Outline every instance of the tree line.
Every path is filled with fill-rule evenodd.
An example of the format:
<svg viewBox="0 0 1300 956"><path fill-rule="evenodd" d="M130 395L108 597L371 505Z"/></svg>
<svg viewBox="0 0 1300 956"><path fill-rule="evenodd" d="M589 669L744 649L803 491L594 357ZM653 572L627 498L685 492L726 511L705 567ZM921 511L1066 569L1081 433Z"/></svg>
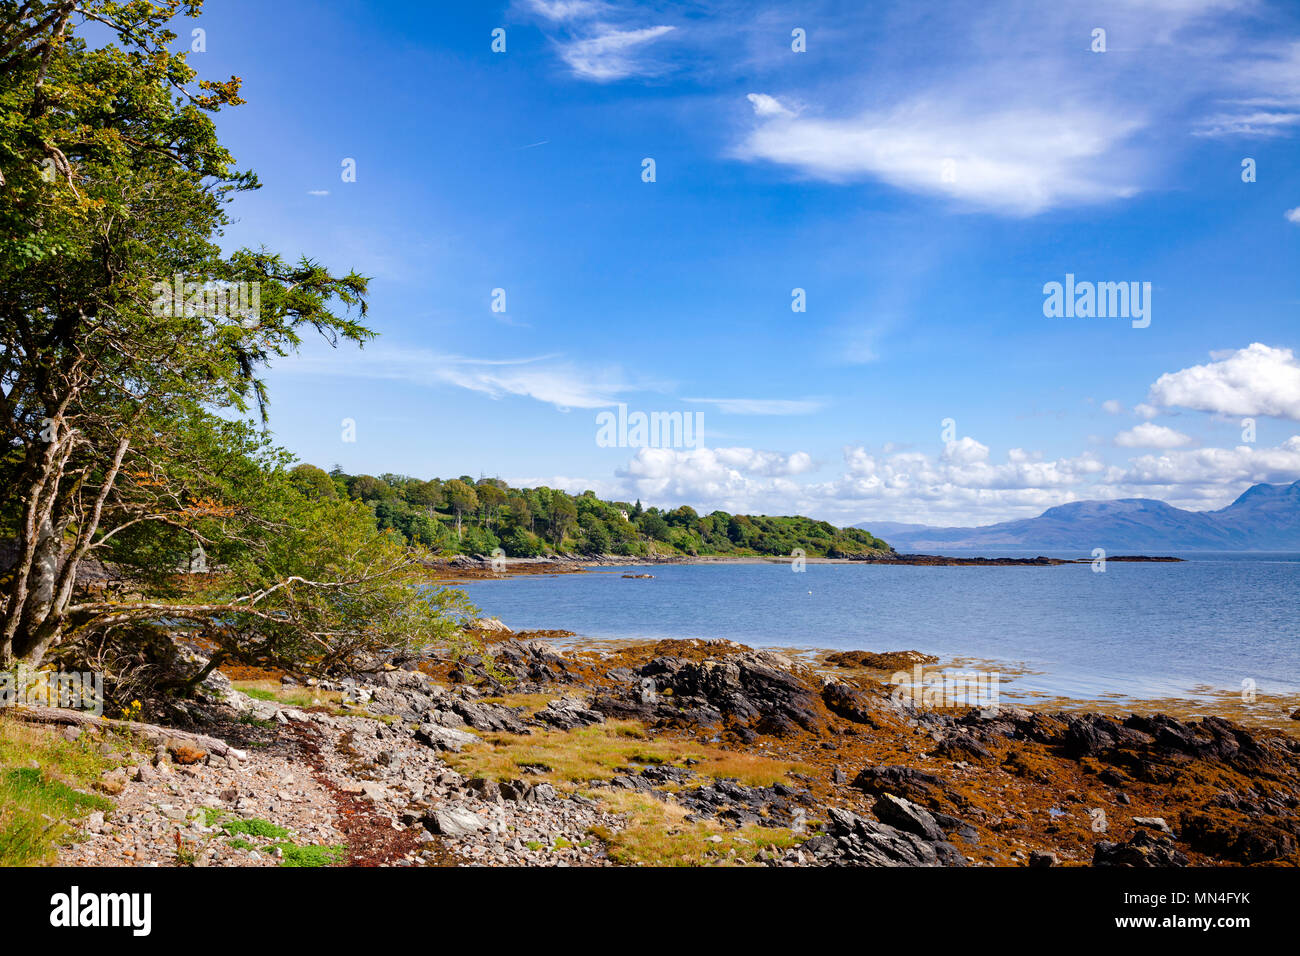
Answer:
<svg viewBox="0 0 1300 956"><path fill-rule="evenodd" d="M397 531L408 544L422 546L443 554L491 555L498 548L510 557L535 557L554 553L640 557L660 555L709 556L789 556L798 548L811 557L847 557L890 549L886 543L866 531L799 516L737 515L718 510L701 515L688 505L666 510L636 502L602 500L591 490L575 495L549 487L513 488L499 478L421 479L398 474L350 475L337 466L328 472L311 464L299 464L290 471L290 480L307 496L316 500L351 500L365 503L371 509L377 529Z"/></svg>

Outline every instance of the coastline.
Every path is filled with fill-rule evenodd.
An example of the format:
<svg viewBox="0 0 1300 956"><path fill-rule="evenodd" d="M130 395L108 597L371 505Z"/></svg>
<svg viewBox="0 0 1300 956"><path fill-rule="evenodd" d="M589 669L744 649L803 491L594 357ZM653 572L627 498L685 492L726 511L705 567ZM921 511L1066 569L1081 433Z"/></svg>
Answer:
<svg viewBox="0 0 1300 956"><path fill-rule="evenodd" d="M438 580L498 578L530 574L579 573L603 567L649 567L665 565L727 565L788 564L794 559L790 556L664 555L629 556L608 554L596 555L557 554L534 558L492 558L485 556L460 555L427 561L424 566L439 576ZM990 557L964 557L923 554L872 555L852 557L803 557L799 559L806 564L950 567L1048 567L1094 563L1092 558L1067 559L1038 556L1032 558ZM1182 563L1185 559L1172 556L1118 555L1105 557L1108 563Z"/></svg>
<svg viewBox="0 0 1300 956"><path fill-rule="evenodd" d="M339 682L304 680L279 672L209 676L190 721L233 747L223 759L167 739L165 728L143 728L97 788L118 801L113 814L91 813L77 843L59 854L64 865L203 865L516 866L1188 866L1300 864L1300 742L1276 731L1245 729L1219 717L1200 720L1004 706L983 710L959 704L933 707L898 697L888 683L889 668L939 663L922 653L828 655L813 662L728 641L673 640L555 645L567 632L518 632L486 619L475 628L486 654L433 653ZM154 754L138 749L157 731Z"/></svg>

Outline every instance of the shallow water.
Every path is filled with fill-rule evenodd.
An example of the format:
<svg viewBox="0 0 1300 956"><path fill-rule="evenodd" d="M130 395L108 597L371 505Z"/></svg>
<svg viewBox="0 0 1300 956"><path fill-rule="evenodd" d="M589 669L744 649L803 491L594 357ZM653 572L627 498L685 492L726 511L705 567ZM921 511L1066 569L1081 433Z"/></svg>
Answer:
<svg viewBox="0 0 1300 956"><path fill-rule="evenodd" d="M1186 554L1186 563L1154 564L1107 563L1105 573L1095 573L1089 564L1048 567L935 567L811 564L798 574L787 564L718 564L612 568L581 574L527 576L467 584L465 589L486 614L499 617L513 629L565 628L590 639L726 638L758 647L888 650L915 649L952 659L978 659L1015 673L1016 695L1149 700L1164 698L1203 699L1224 692L1238 694L1248 679L1261 695L1300 696L1300 555L1264 553ZM654 579L623 579L624 573L654 573Z"/></svg>

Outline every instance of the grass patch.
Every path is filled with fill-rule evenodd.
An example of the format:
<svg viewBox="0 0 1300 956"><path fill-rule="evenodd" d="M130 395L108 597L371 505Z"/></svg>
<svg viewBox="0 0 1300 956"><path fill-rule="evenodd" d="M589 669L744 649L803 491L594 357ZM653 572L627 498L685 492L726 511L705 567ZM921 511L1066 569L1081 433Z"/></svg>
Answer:
<svg viewBox="0 0 1300 956"><path fill-rule="evenodd" d="M230 820L221 824L222 829L229 835L245 835L269 839L282 839L288 836L288 830L263 819L257 818Z"/></svg>
<svg viewBox="0 0 1300 956"><path fill-rule="evenodd" d="M757 754L732 752L697 742L668 737L649 737L639 723L632 721L608 721L602 724L569 731L535 731L530 735L491 734L482 743L467 745L460 754L444 754L444 759L463 775L503 780L519 777L525 767L545 767L551 769L529 776L561 785L580 785L592 780L608 780L630 765L661 765L684 766L687 759L696 761L692 768L700 778L732 778L748 786L768 786L784 781L790 772L808 772L806 767Z"/></svg>
<svg viewBox="0 0 1300 956"><path fill-rule="evenodd" d="M280 849L283 855L279 865L286 867L319 867L330 866L342 861L346 855L346 848L341 845L315 845L299 846L286 842L267 845L266 850Z"/></svg>
<svg viewBox="0 0 1300 956"><path fill-rule="evenodd" d="M0 718L0 866L26 866L52 862L57 846L73 834L76 821L97 810L111 810L112 800L86 792L101 774L114 765L113 758L100 752L100 740L86 733L78 741L69 741L57 732Z"/></svg>
<svg viewBox="0 0 1300 956"><path fill-rule="evenodd" d="M231 682L234 688L255 699L274 702L287 706L303 709L319 706L334 709L341 703L343 695L338 691L327 691L319 688L285 685L273 680L240 680Z"/></svg>
<svg viewBox="0 0 1300 956"><path fill-rule="evenodd" d="M241 850L254 850L258 848L255 845L248 841L241 838L233 838L226 841L229 848Z"/></svg>
<svg viewBox="0 0 1300 956"><path fill-rule="evenodd" d="M482 698L483 702L496 704L512 708L524 708L530 716L545 708L553 700L559 699L555 694L532 694L516 693L491 696Z"/></svg>
<svg viewBox="0 0 1300 956"><path fill-rule="evenodd" d="M684 818L690 813L685 808L642 794L624 791L610 793L597 791L587 795L599 798L615 811L627 815L627 825L617 832L601 827L593 828L591 834L605 842L610 859L624 865L663 866L708 866L752 863L759 852L771 846L783 851L802 842L807 837L783 828L767 828L750 825L736 830L726 829L710 821L687 823Z"/></svg>

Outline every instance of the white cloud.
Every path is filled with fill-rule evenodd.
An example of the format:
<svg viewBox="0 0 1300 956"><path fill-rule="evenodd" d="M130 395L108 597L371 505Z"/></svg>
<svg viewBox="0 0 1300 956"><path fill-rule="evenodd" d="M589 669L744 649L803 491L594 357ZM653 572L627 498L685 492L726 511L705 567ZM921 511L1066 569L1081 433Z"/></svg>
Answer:
<svg viewBox="0 0 1300 956"><path fill-rule="evenodd" d="M496 399L509 396L526 397L563 409L604 407L617 403L621 394L653 387L629 382L618 367L579 367L551 355L506 359L484 359L434 352L428 349L381 347L348 353L320 350L279 361L275 369L292 373L336 377L402 381L425 386L451 385L484 394Z"/></svg>
<svg viewBox="0 0 1300 956"><path fill-rule="evenodd" d="M1145 402L1137 404L1134 409L1135 414L1145 419L1150 419L1155 417L1161 413L1159 409Z"/></svg>
<svg viewBox="0 0 1300 956"><path fill-rule="evenodd" d="M810 414L825 407L825 402L812 398L795 400L742 398L686 398L682 400L690 403L712 405L725 414L773 416L780 416Z"/></svg>
<svg viewBox="0 0 1300 956"><path fill-rule="evenodd" d="M635 74L653 74L660 70L640 58L641 48L673 31L674 26L660 25L641 29L621 30L600 26L595 34L560 43L560 55L578 77L599 81L619 80Z"/></svg>
<svg viewBox="0 0 1300 956"><path fill-rule="evenodd" d="M548 20L557 22L599 15L605 9L605 5L591 0L528 0L527 5L529 9Z"/></svg>
<svg viewBox="0 0 1300 956"><path fill-rule="evenodd" d="M987 461L989 453L989 448L972 438L964 437L958 440L947 442L942 453L943 460L959 464L970 464Z"/></svg>
<svg viewBox="0 0 1300 956"><path fill-rule="evenodd" d="M1247 485L1261 482L1286 483L1295 481L1300 474L1300 435L1294 435L1278 447L1266 448L1244 445L1229 449L1213 448L1168 452L1158 455L1148 455L1134 459L1124 476L1125 482L1134 485L1182 486L1204 484L1219 487L1231 498Z"/></svg>
<svg viewBox="0 0 1300 956"><path fill-rule="evenodd" d="M1159 407L1181 407L1225 415L1242 416L1266 415L1300 421L1300 366L1291 349L1270 347L1258 342L1209 363L1162 375L1150 388L1149 401Z"/></svg>
<svg viewBox="0 0 1300 956"><path fill-rule="evenodd" d="M1237 114L1219 114L1201 119L1192 133L1197 136L1208 137L1275 137L1289 134L1292 127L1300 123L1300 113L1282 112L1253 111Z"/></svg>
<svg viewBox="0 0 1300 956"><path fill-rule="evenodd" d="M1290 222L1297 224L1300 224L1300 206L1288 210L1284 213L1284 217Z"/></svg>
<svg viewBox="0 0 1300 956"><path fill-rule="evenodd" d="M308 190L307 193L308 195L320 197L329 195L331 191L320 189L316 189L312 190Z"/></svg>
<svg viewBox="0 0 1300 956"><path fill-rule="evenodd" d="M758 93L749 93L747 98L753 106L756 115L762 117L793 115L793 111L786 107L778 100L770 95Z"/></svg>
<svg viewBox="0 0 1300 956"><path fill-rule="evenodd" d="M799 487L785 477L809 470L812 466L811 458L802 452L787 456L745 448L680 450L659 448L640 448L625 468L615 473L628 483L628 494L659 501L685 502L693 501L710 510L716 507L732 510L754 510L752 504L770 495L787 496L795 494Z"/></svg>
<svg viewBox="0 0 1300 956"><path fill-rule="evenodd" d="M1184 447L1193 443L1192 439L1187 435L1165 426L1145 422L1130 429L1120 432L1114 439L1116 446L1130 448L1151 448L1168 449Z"/></svg>
<svg viewBox="0 0 1300 956"><path fill-rule="evenodd" d="M1123 403L1115 399L1111 399L1103 402L1101 407L1106 412L1113 415L1123 414L1125 410Z"/></svg>
<svg viewBox="0 0 1300 956"><path fill-rule="evenodd" d="M945 196L1004 213L1031 215L1055 206L1108 200L1133 195L1138 186L1124 174L1123 163L1103 161L1144 124L1138 119L1118 117L1106 109L1060 103L1050 108L1031 106L981 110L955 98L916 98L887 111L870 111L845 119L815 118L772 109L779 101L765 94L749 94L760 122L740 147L739 156L791 166L811 176L838 182L872 177L906 190Z"/></svg>

